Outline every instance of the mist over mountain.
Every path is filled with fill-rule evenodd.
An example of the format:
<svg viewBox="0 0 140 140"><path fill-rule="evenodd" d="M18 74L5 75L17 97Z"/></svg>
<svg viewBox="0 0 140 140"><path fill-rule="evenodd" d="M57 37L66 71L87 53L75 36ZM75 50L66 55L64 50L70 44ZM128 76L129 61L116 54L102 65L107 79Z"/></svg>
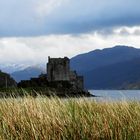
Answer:
<svg viewBox="0 0 140 140"><path fill-rule="evenodd" d="M28 67L29 67L29 65L23 64L0 64L0 70L1 70L7 73L13 73L13 72L22 70Z"/></svg>
<svg viewBox="0 0 140 140"><path fill-rule="evenodd" d="M40 69L44 70L46 65L45 63L36 64L28 63L29 64L25 63L21 63L21 64L14 62L16 63L8 63L2 64L1 62L0 66L0 70L1 70L7 73L11 74L18 71L21 71L27 68L31 67L38 68L42 68Z"/></svg>

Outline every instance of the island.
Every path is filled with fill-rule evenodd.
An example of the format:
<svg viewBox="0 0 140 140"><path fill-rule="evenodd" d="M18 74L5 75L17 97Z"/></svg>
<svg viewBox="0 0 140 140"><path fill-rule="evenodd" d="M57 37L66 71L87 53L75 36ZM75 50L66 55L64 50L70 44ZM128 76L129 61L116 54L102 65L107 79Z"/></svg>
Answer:
<svg viewBox="0 0 140 140"><path fill-rule="evenodd" d="M42 74L38 76L40 77L34 78L29 79L31 80L23 80L17 84L18 89L19 88L22 88L43 89L42 94L49 96L51 96L55 95L61 97L73 97L77 96L77 97L81 96L85 96L88 97L93 96L88 91L84 89L84 78L83 76L79 76L76 71L70 69L70 60L68 57L60 58L54 58L48 57L48 62L46 68L46 74ZM44 90L45 89L47 90Z"/></svg>

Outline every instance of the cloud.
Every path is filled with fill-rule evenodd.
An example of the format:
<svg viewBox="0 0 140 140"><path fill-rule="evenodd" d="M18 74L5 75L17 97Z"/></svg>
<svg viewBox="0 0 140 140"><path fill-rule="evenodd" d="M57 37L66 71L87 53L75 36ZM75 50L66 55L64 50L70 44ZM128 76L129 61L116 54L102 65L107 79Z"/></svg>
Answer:
<svg viewBox="0 0 140 140"><path fill-rule="evenodd" d="M139 9L140 1L138 0L82 0L17 0L0 0L0 5L0 64L9 66L9 64L13 66L20 65L21 67L40 63L45 64L49 55L52 57L63 57L65 56L72 57L78 54L87 52L96 49L100 49L110 47L121 44L132 46L140 48L140 7Z"/></svg>
<svg viewBox="0 0 140 140"><path fill-rule="evenodd" d="M92 50L105 48L110 47L112 47L116 45L124 45L133 46L139 48L140 48L140 44L139 39L140 41L140 36L134 33L139 29L139 27L135 28L126 28L129 35L121 35L122 33L122 28L118 28L113 30L112 34L105 35L97 32L93 33L82 34L77 36L71 35L51 35L35 37L21 37L1 38L0 41L0 64L14 64L21 65L23 64L29 66L27 65L43 64L45 65L48 59L48 56L55 57L62 57L67 56L71 58L72 57L79 54L88 52Z"/></svg>
<svg viewBox="0 0 140 140"><path fill-rule="evenodd" d="M55 10L60 6L61 6L62 3L68 1L66 0L39 0L38 2L37 0L36 7L36 11L38 16L40 17L44 17L52 13L54 9Z"/></svg>
<svg viewBox="0 0 140 140"><path fill-rule="evenodd" d="M123 36L130 36L134 35L135 36L139 36L140 34L140 26L136 26L130 27L122 26L122 27L114 29L115 30L112 30L114 34L120 35Z"/></svg>
<svg viewBox="0 0 140 140"><path fill-rule="evenodd" d="M40 1L28 0L0 0L0 7L1 10L0 15L0 37L6 37L10 36L14 37L37 36L43 36L53 34L78 34L91 32L98 31L108 28L112 28L116 27L127 26L131 27L134 26L138 26L140 23L140 7L139 9L140 1L138 0L99 0L60 0L38 0Z"/></svg>

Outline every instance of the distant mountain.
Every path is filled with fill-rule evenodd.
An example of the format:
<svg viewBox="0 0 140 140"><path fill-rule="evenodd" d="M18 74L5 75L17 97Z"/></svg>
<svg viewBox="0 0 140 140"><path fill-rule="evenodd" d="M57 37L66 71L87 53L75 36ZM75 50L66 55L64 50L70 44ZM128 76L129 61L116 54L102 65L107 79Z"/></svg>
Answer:
<svg viewBox="0 0 140 140"><path fill-rule="evenodd" d="M137 49L133 47L121 46L116 46L112 48L106 48L102 50L95 50L88 53L82 54L79 55L72 58L71 61L71 68L76 70L81 73L88 71L104 66L121 62L131 60L135 58L136 58L140 57L140 49Z"/></svg>
<svg viewBox="0 0 140 140"><path fill-rule="evenodd" d="M38 77L41 73L45 73L45 72L42 68L36 67L29 67L25 69L20 71L17 71L11 74L12 77L18 82L20 82L22 80L28 80L33 77Z"/></svg>
<svg viewBox="0 0 140 140"><path fill-rule="evenodd" d="M71 68L77 70L80 74L84 75L86 88L95 89L118 89L126 87L131 84L140 82L140 49L132 48L134 47L120 46L114 46L116 47L99 50L92 51L88 53L79 55L71 59Z"/></svg>
<svg viewBox="0 0 140 140"><path fill-rule="evenodd" d="M8 73L13 73L13 72L22 70L28 67L29 67L29 65L23 64L0 64L0 69L5 72Z"/></svg>
<svg viewBox="0 0 140 140"><path fill-rule="evenodd" d="M10 75L1 71L0 72L0 88L11 87L17 86L16 85L16 83L14 79L13 78L12 79Z"/></svg>
<svg viewBox="0 0 140 140"><path fill-rule="evenodd" d="M16 63L0 63L0 70L1 70L7 73L11 73L9 74L19 71L21 71L29 67L35 67L39 68L44 69L45 65L45 63L34 64L30 63L23 63L19 64L15 62Z"/></svg>
<svg viewBox="0 0 140 140"><path fill-rule="evenodd" d="M121 89L126 90L124 89L130 90L128 89L139 90L140 88L140 81L137 82L136 82L129 84L126 85Z"/></svg>
<svg viewBox="0 0 140 140"><path fill-rule="evenodd" d="M84 73L85 79L85 84L87 88L94 89L126 89L128 86L129 85L140 82L140 56L139 58L123 62L113 64L101 67L88 72Z"/></svg>

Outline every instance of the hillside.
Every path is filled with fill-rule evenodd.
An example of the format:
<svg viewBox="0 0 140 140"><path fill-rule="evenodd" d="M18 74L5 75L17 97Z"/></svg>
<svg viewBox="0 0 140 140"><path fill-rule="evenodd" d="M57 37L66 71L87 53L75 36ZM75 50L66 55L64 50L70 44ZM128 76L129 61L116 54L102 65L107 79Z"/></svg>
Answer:
<svg viewBox="0 0 140 140"><path fill-rule="evenodd" d="M110 65L109 65L95 69L91 71L84 73L85 79L85 84L87 88L100 89L120 89L125 88L129 85L137 82L140 81L140 58L137 58L132 60L118 63Z"/></svg>
<svg viewBox="0 0 140 140"><path fill-rule="evenodd" d="M132 48L134 47L120 46L116 46L114 47L101 50L97 50L84 54L79 55L71 59L71 65L73 69L78 70L78 72L84 76L85 80L85 84L86 88L91 89L120 89L124 88L127 89L127 87L132 87L133 83L139 83L140 81L140 49ZM138 88L138 84L137 85Z"/></svg>
<svg viewBox="0 0 140 140"><path fill-rule="evenodd" d="M0 88L5 88L7 86L8 87L12 87L16 86L16 83L14 79L10 77L10 75L1 71L0 72Z"/></svg>
<svg viewBox="0 0 140 140"><path fill-rule="evenodd" d="M88 71L104 66L117 63L126 61L131 60L135 58L136 58L140 57L140 49L137 49L133 47L123 46L116 46L112 48L106 48L102 50L95 50L88 53L82 54L79 55L72 58L71 61L71 68L76 70L80 72L81 73Z"/></svg>
<svg viewBox="0 0 140 140"><path fill-rule="evenodd" d="M44 73L43 69L42 69L38 67L29 67L23 70L17 71L11 74L12 77L18 82L20 82L22 80L28 80L33 77L37 77L42 73Z"/></svg>

